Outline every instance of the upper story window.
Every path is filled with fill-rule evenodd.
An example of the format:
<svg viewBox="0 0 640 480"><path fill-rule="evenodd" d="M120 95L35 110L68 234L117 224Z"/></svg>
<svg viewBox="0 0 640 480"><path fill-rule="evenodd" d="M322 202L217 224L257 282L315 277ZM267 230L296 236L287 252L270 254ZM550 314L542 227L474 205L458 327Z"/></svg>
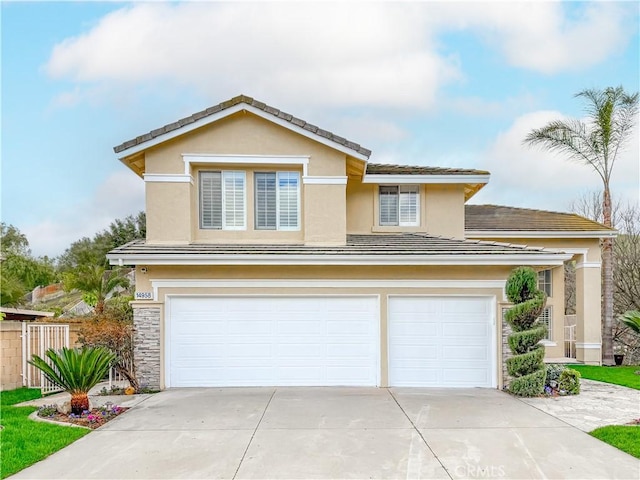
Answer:
<svg viewBox="0 0 640 480"><path fill-rule="evenodd" d="M254 173L255 185L255 229L260 230L300 230L300 172L282 172L258 172Z"/></svg>
<svg viewBox="0 0 640 480"><path fill-rule="evenodd" d="M245 171L210 171L199 173L200 207L200 227L204 229L240 230L246 229L246 191Z"/></svg>
<svg viewBox="0 0 640 480"><path fill-rule="evenodd" d="M552 296L552 271L550 269L538 271L538 289L544 291L547 296L550 297Z"/></svg>
<svg viewBox="0 0 640 480"><path fill-rule="evenodd" d="M420 222L420 208L419 185L402 185L398 186L379 186L379 224L382 226L418 226Z"/></svg>

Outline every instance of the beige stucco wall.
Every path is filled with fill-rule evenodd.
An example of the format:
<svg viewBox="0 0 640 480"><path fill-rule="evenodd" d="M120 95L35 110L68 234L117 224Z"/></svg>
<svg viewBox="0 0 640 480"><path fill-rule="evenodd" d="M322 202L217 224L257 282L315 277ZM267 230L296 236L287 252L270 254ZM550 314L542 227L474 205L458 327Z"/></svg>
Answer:
<svg viewBox="0 0 640 480"><path fill-rule="evenodd" d="M378 217L379 199L378 195L379 185L375 184L363 184L357 179L350 179L347 188L347 233L354 234L388 233L393 232L424 232L432 235L456 238L464 238L464 185L434 184L420 185L420 225L408 227L390 226L380 226Z"/></svg>
<svg viewBox="0 0 640 480"><path fill-rule="evenodd" d="M146 182L147 239L150 243L217 242L256 242L299 243L304 240L314 244L345 244L346 212L344 185L303 185L303 173L301 165L196 164L190 166L189 173L193 179L192 183ZM182 154L293 156L308 157L307 176L345 177L347 155L250 113L240 112L212 124L164 142L145 151L146 174L185 174L185 166ZM241 231L200 229L198 205L198 172L202 170L221 170L247 170L246 185L247 228ZM301 224L299 232L254 230L253 171L299 171L301 175Z"/></svg>
<svg viewBox="0 0 640 480"><path fill-rule="evenodd" d="M151 244L158 244L167 243L172 244L189 242L193 239L191 235L192 209L191 194L192 186L188 183L148 183L146 185L146 222L147 242Z"/></svg>
<svg viewBox="0 0 640 480"><path fill-rule="evenodd" d="M426 193L425 198L426 230L429 234L455 238L464 238L464 226L465 222L464 201L464 185L452 184L434 184L425 186Z"/></svg>
<svg viewBox="0 0 640 480"><path fill-rule="evenodd" d="M305 184L304 189L304 242L308 245L324 245L329 244L344 245L346 241L346 185L327 185Z"/></svg>

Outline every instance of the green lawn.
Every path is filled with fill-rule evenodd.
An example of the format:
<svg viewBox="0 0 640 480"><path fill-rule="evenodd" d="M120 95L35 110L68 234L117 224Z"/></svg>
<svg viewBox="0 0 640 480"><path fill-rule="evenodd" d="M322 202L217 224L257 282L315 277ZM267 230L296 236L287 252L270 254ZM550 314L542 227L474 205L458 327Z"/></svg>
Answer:
<svg viewBox="0 0 640 480"><path fill-rule="evenodd" d="M28 388L20 388L13 390L0 392L0 406L8 406L30 400L37 399L42 397L40 389Z"/></svg>
<svg viewBox="0 0 640 480"><path fill-rule="evenodd" d="M623 386L635 389L640 390L640 375L634 373L640 370L640 366L616 366L612 367L604 366L578 365L570 365L570 368L574 369L580 372L582 378L604 382Z"/></svg>
<svg viewBox="0 0 640 480"><path fill-rule="evenodd" d="M640 458L640 426L605 426L590 432L591 435L637 458Z"/></svg>
<svg viewBox="0 0 640 480"><path fill-rule="evenodd" d="M90 432L89 429L61 426L30 420L27 416L37 409L33 407L19 407L11 406L16 403L41 397L39 390L23 388L0 393L0 424L4 427L0 432L0 480L5 478L43 459L66 446Z"/></svg>

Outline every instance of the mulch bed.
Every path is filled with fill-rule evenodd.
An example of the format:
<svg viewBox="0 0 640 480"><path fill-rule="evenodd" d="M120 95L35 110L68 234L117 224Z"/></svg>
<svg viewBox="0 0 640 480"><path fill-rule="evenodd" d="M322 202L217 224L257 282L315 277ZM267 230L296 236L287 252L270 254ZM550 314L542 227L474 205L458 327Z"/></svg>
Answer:
<svg viewBox="0 0 640 480"><path fill-rule="evenodd" d="M79 416L72 414L65 414L58 411L55 406L44 406L39 409L38 413L38 417L58 422L68 423L93 429L96 429L128 410L128 407L110 406L109 408L103 407L99 408L95 408L90 411L85 411Z"/></svg>

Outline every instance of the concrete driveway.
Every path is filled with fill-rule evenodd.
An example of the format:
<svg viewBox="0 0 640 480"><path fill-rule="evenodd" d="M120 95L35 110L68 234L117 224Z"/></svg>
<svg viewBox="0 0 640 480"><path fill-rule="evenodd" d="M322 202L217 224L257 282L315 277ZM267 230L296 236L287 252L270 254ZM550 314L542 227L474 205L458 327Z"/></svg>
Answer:
<svg viewBox="0 0 640 480"><path fill-rule="evenodd" d="M172 389L152 396L127 413L41 462L19 473L12 478L97 479L125 479L232 478L244 479L369 478L467 478L640 479L640 461L595 439L562 421L502 392L485 389L278 388L206 389Z"/></svg>

